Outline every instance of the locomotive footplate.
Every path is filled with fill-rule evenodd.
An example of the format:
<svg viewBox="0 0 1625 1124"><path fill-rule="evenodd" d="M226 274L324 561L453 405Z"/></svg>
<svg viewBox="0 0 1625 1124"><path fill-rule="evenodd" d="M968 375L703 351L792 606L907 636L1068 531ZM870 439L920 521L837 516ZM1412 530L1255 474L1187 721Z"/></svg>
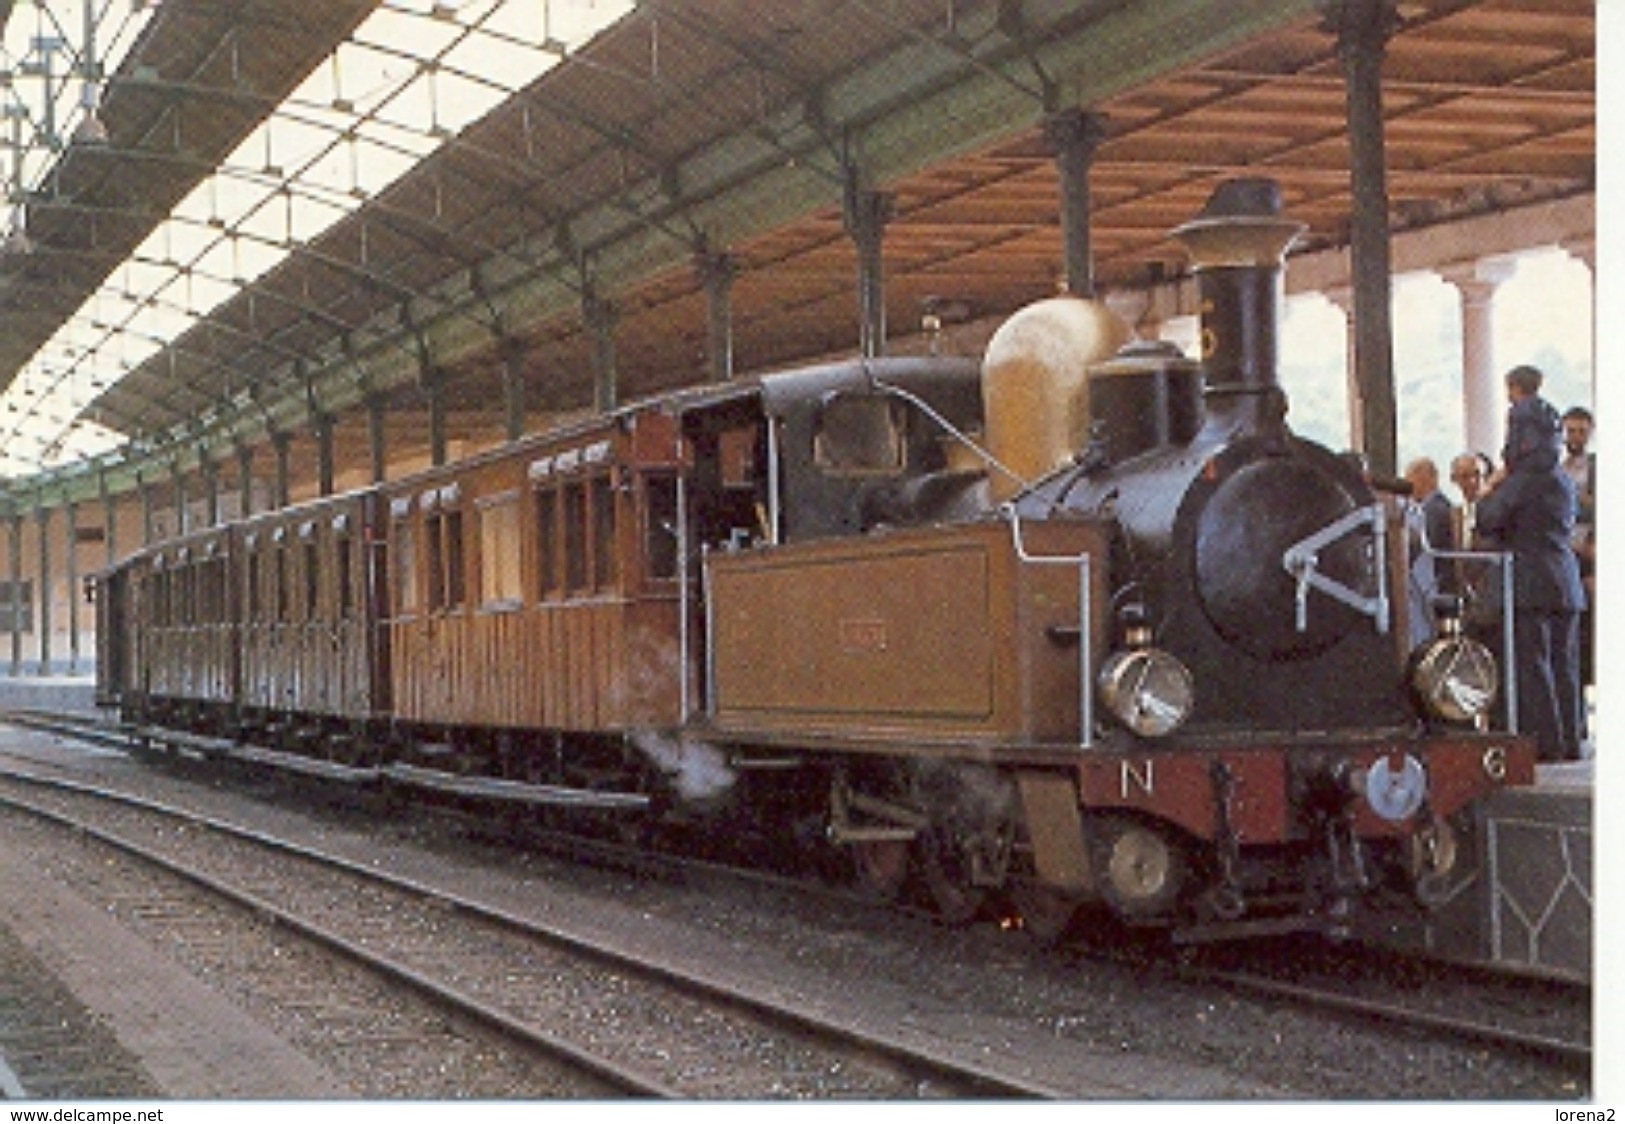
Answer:
<svg viewBox="0 0 1625 1124"><path fill-rule="evenodd" d="M1086 809L1128 809L1171 822L1194 838L1214 843L1229 829L1242 846L1304 839L1304 808L1318 800L1352 798L1355 831L1361 835L1399 835L1409 830L1412 813L1395 815L1405 785L1416 784L1416 768L1422 768L1428 806L1438 815L1448 816L1500 787L1532 784L1534 763L1531 744L1518 736L1465 734L1419 739L1340 739L1330 733L1315 747L1253 743L1247 746L1171 747L1126 752L1088 751L1076 759L1080 799ZM1216 796L1215 770L1223 771L1234 795L1227 805Z"/></svg>
<svg viewBox="0 0 1625 1124"><path fill-rule="evenodd" d="M1462 860L1450 820L1496 789L1532 782L1534 753L1527 739L1466 733L1423 738L1351 739L1328 735L1311 748L1256 743L1133 752L1088 752L1076 764L1078 791L1101 893L1118 913L1131 918L1170 919L1176 913L1200 918L1193 940L1221 929L1234 936L1284 927L1342 929L1351 904L1389 886L1427 907L1442 899Z"/></svg>

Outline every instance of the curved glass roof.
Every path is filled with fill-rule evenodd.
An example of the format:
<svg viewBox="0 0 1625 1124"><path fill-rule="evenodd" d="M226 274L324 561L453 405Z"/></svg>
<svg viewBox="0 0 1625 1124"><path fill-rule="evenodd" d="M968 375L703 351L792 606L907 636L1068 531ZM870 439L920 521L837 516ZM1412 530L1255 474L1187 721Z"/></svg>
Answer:
<svg viewBox="0 0 1625 1124"><path fill-rule="evenodd" d="M323 231L359 208L451 138L634 8L632 0L385 0L208 176L142 242L27 363L0 399L0 477L23 477L99 454L122 444L126 436L80 416L98 395ZM116 83L131 72L120 64L160 8L140 0L41 0L13 11L0 53L8 79L0 90L11 158L2 165L10 189L5 252L27 253L26 212L30 196L43 190L66 145L106 143L97 114L106 74Z"/></svg>

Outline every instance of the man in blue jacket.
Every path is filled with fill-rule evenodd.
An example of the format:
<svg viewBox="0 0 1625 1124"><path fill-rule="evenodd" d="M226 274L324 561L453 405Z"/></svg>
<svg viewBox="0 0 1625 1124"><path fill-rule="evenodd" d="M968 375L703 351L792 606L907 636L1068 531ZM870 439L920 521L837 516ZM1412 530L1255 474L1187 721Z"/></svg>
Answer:
<svg viewBox="0 0 1625 1124"><path fill-rule="evenodd" d="M1579 624L1587 600L1570 540L1576 515L1576 495L1570 478L1559 468L1561 433L1557 411L1538 394L1543 377L1537 367L1519 366L1505 376L1510 405L1503 465L1476 509L1477 526L1513 554L1515 670L1520 727L1536 736L1542 760L1576 760L1582 756L1584 709L1579 666Z"/></svg>

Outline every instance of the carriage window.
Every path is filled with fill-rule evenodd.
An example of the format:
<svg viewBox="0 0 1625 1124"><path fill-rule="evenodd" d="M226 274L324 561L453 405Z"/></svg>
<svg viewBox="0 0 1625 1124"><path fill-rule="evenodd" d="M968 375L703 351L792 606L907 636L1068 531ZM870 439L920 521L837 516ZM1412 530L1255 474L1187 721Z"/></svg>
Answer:
<svg viewBox="0 0 1625 1124"><path fill-rule="evenodd" d="M334 541L335 577L337 584L338 617L342 620L350 620L354 617L355 601L353 586L353 539L347 534L336 537Z"/></svg>
<svg viewBox="0 0 1625 1124"><path fill-rule="evenodd" d="M246 564L247 619L254 621L261 619L262 613L261 570L259 550L250 546Z"/></svg>
<svg viewBox="0 0 1625 1124"><path fill-rule="evenodd" d="M646 507L646 543L648 575L651 579L669 579L677 577L679 532L678 521L677 481L675 476L653 476L646 479L645 485Z"/></svg>
<svg viewBox="0 0 1625 1124"><path fill-rule="evenodd" d="M481 595L485 603L517 603L522 600L520 553L519 499L518 493L507 493L484 504L479 511Z"/></svg>
<svg viewBox="0 0 1625 1124"><path fill-rule="evenodd" d="M271 604L273 619L278 622L287 622L291 616L288 551L285 545L279 544L273 549L273 590Z"/></svg>
<svg viewBox="0 0 1625 1124"><path fill-rule="evenodd" d="M415 532L412 524L403 520L395 525L396 547L393 553L396 564L394 571L395 584L394 593L397 612L404 615L415 612L418 606L417 593L417 556L415 548Z"/></svg>
<svg viewBox="0 0 1625 1124"><path fill-rule="evenodd" d="M564 487L564 531L566 582L568 590L572 592L585 590L588 586L588 550L588 501L586 485L582 482L571 482Z"/></svg>
<svg viewBox="0 0 1625 1124"><path fill-rule="evenodd" d="M536 492L537 542L537 552L540 584L539 595L543 598L560 586L558 511L558 492L552 488L545 488Z"/></svg>
<svg viewBox="0 0 1625 1124"><path fill-rule="evenodd" d="M193 590L194 600L192 610L198 623L206 625L215 623L213 588L214 567L212 561L206 560L197 564L194 570Z"/></svg>
<svg viewBox="0 0 1625 1124"><path fill-rule="evenodd" d="M467 598L465 545L463 535L463 518L461 510L448 510L432 515L425 521L428 539L431 610L456 608L465 604Z"/></svg>
<svg viewBox="0 0 1625 1124"><path fill-rule="evenodd" d="M304 592L303 617L308 620L318 619L321 615L319 580L320 573L318 545L312 538L302 541L301 548Z"/></svg>
<svg viewBox="0 0 1625 1124"><path fill-rule="evenodd" d="M819 467L833 475L854 475L898 472L905 466L906 453L902 416L897 403L887 398L846 394L832 398L823 406L814 440L814 458Z"/></svg>
<svg viewBox="0 0 1625 1124"><path fill-rule="evenodd" d="M169 624L168 613L168 587L165 580L166 572L162 570L154 570L149 583L152 601L152 615L155 626L163 626Z"/></svg>
<svg viewBox="0 0 1625 1124"><path fill-rule="evenodd" d="M591 540L593 585L600 590L613 587L618 577L615 494L611 478L606 475L594 479L590 484L593 532Z"/></svg>
<svg viewBox="0 0 1625 1124"><path fill-rule="evenodd" d="M200 573L199 608L200 619L207 623L214 624L222 623L227 619L224 607L225 562L220 559L211 559L202 566Z"/></svg>

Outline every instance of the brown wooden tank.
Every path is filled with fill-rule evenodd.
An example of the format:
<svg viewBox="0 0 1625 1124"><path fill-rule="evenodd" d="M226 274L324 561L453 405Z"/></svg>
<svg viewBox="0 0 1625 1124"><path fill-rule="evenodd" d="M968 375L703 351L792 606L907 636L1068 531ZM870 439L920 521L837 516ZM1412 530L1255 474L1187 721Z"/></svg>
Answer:
<svg viewBox="0 0 1625 1124"><path fill-rule="evenodd" d="M725 736L788 742L807 739L902 754L957 750L983 756L997 747L1076 747L1080 740L1080 620L1091 651L1100 650L1104 574L1091 574L1090 614L1080 615L1080 554L1099 556L1104 542L1097 525L1073 522L1022 525L1020 539L1009 522L991 521L811 543L708 559L713 655L713 722Z"/></svg>

